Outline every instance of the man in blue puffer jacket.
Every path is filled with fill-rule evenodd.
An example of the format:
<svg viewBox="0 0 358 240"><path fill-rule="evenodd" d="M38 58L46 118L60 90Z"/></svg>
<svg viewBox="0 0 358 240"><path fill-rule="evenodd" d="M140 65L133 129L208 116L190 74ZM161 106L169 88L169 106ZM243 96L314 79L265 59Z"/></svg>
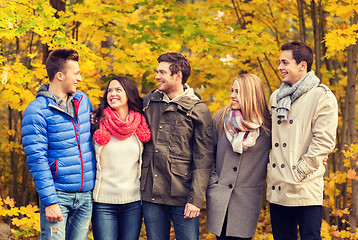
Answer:
<svg viewBox="0 0 358 240"><path fill-rule="evenodd" d="M95 181L95 160L92 147L90 128L90 114L92 106L87 95L76 90L77 84L82 81L78 63L79 57L77 51L70 49L56 49L50 53L45 66L51 83L40 86L35 100L31 102L24 112L22 123L22 140L28 166L40 198L41 239L87 239L88 232L92 211L92 191Z"/></svg>

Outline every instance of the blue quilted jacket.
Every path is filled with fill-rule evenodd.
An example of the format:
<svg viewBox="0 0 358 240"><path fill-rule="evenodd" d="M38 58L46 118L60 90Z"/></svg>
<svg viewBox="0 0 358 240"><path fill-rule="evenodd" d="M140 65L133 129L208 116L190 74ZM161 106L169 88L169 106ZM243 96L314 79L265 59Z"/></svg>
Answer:
<svg viewBox="0 0 358 240"><path fill-rule="evenodd" d="M90 128L90 113L92 110L92 106L87 95L81 92L77 91L73 98L74 108L76 118L73 117L59 106L53 98L38 95L36 99L30 103L24 112L21 127L21 131L23 146L27 160L26 162L41 200L45 206L58 203L58 198L55 190L67 192L75 192L88 191L93 189L95 181L95 160L92 146Z"/></svg>

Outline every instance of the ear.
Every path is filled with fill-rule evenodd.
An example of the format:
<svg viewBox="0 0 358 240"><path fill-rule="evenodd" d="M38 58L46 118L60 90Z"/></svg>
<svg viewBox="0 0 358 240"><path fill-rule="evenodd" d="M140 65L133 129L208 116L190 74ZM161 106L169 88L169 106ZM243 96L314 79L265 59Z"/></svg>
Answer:
<svg viewBox="0 0 358 240"><path fill-rule="evenodd" d="M182 81L183 76L181 71L179 71L176 75L176 80L179 80L181 83Z"/></svg>
<svg viewBox="0 0 358 240"><path fill-rule="evenodd" d="M305 61L301 61L300 65L299 63L300 67L301 72L302 71L306 71L307 73L307 62Z"/></svg>
<svg viewBox="0 0 358 240"><path fill-rule="evenodd" d="M57 72L54 77L54 79L59 79L57 80L62 81L64 77L64 74L61 72Z"/></svg>

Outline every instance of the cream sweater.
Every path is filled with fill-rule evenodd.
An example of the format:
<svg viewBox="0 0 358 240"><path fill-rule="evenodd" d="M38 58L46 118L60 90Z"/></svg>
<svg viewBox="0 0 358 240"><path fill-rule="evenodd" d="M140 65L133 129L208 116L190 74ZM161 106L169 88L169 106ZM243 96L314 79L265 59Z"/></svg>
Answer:
<svg viewBox="0 0 358 240"><path fill-rule="evenodd" d="M95 202L118 204L124 204L140 200L140 181L139 181L141 173L141 158L143 150L143 145L135 134L125 140L121 140L113 136L111 138L108 144L101 146L94 141L95 151L97 163L97 169L95 186L93 192L93 197Z"/></svg>

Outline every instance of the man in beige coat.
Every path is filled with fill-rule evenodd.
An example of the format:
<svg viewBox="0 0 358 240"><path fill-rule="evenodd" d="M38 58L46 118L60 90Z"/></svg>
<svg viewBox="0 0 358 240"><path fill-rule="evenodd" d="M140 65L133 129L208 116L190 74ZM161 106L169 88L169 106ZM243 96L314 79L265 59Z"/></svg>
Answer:
<svg viewBox="0 0 358 240"><path fill-rule="evenodd" d="M270 203L270 211L273 236L275 240L286 240L297 239L297 225L299 225L301 240L321 239L320 232L322 217L323 189L323 177L325 170L323 163L324 158L334 149L338 119L338 110L336 98L327 86L323 85L311 69L313 61L312 49L304 43L298 42L285 43L281 48L282 52L279 61L278 69L281 73L283 82L280 88L273 93L270 100L270 108L272 116L272 149L270 161L268 168L267 199Z"/></svg>

